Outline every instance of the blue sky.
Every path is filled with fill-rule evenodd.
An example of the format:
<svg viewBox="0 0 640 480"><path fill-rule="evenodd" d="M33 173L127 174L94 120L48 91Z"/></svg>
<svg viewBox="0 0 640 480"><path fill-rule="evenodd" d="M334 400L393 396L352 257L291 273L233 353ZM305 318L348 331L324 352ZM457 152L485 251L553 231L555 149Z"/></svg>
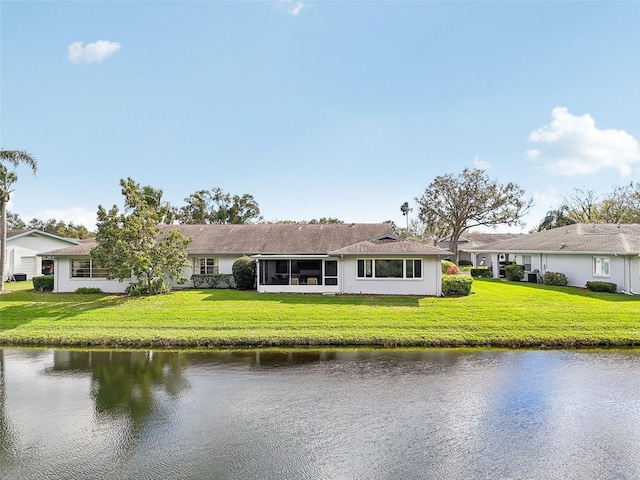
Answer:
<svg viewBox="0 0 640 480"><path fill-rule="evenodd" d="M375 1L241 1L1 2L0 147L27 150L40 161L36 178L23 168L9 209L25 219L55 217L91 225L97 207L122 203L118 181L125 176L164 190L165 199L178 206L193 191L218 187L231 194L253 194L266 220L303 220L334 216L348 222L404 221L399 206L408 200L417 216L415 200L436 176L478 166L498 181L518 183L535 201L525 232L576 187L607 193L616 185L640 180L640 2Z"/></svg>

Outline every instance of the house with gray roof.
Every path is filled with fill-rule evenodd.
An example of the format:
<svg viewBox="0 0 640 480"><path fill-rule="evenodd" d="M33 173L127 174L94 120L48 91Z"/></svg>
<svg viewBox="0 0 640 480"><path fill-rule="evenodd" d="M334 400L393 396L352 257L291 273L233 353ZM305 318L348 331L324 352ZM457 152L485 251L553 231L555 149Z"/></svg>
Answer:
<svg viewBox="0 0 640 480"><path fill-rule="evenodd" d="M487 265L498 266L502 264L514 262L525 267L525 280L534 280L548 271L563 273L567 276L569 285L584 287L587 281L605 281L615 283L619 291L640 293L640 224L574 224L540 232L532 233L474 248L468 249L470 253L476 254L476 258L483 256L488 257ZM494 277L499 276L499 268L493 268Z"/></svg>
<svg viewBox="0 0 640 480"><path fill-rule="evenodd" d="M178 229L184 235L193 239L187 249L189 265L183 272L187 278L198 279L198 275L231 274L233 264L237 258L247 255L257 260L257 290L263 292L344 294L394 294L436 296L441 294L441 259L449 253L440 248L401 239L393 234L391 224L246 224L242 225L165 225L164 229ZM129 282L107 279L107 272L89 255L96 242L86 242L72 247L45 253L46 257L55 260L56 277L54 283L54 292L71 292L80 287L96 287L105 292L123 293Z"/></svg>
<svg viewBox="0 0 640 480"><path fill-rule="evenodd" d="M9 281L21 278L27 280L39 275L53 273L52 264L51 260L43 260L39 255L44 252L76 245L80 243L79 240L61 237L57 235L35 229L12 229L7 231L5 275Z"/></svg>
<svg viewBox="0 0 640 480"><path fill-rule="evenodd" d="M458 239L459 261L469 261L473 264L479 264L481 260L479 256L477 260L475 254L471 253L471 250L479 247L483 247L496 242L518 237L524 234L510 233L493 233L471 232L467 232ZM438 247L451 251L451 244L450 246L451 235L440 239L437 243Z"/></svg>

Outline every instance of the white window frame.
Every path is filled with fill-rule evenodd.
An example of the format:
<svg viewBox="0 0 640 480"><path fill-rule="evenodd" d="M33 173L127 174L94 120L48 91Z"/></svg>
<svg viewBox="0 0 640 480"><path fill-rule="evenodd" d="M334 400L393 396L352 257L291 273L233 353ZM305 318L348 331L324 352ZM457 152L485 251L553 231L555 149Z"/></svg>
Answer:
<svg viewBox="0 0 640 480"><path fill-rule="evenodd" d="M84 257L80 258L72 258L70 262L70 278L75 279L86 279L91 278L96 279L106 279L107 275L106 268L94 265L95 260L89 257ZM74 272L77 273L78 267L74 268L74 262L88 262L89 276L84 276L74 275ZM99 272L99 275L94 274L94 272ZM82 267L83 269L86 267Z"/></svg>
<svg viewBox="0 0 640 480"><path fill-rule="evenodd" d="M196 257L194 260L194 273L202 275L211 274L219 274L219 257L210 257L204 256L202 257ZM212 265L208 265L208 261L212 261L214 263ZM211 271L208 270L211 269Z"/></svg>
<svg viewBox="0 0 640 480"><path fill-rule="evenodd" d="M530 255L523 255L522 258L522 260L525 272L526 271L531 271L532 263L532 256ZM528 265L528 269L527 267Z"/></svg>
<svg viewBox="0 0 640 480"><path fill-rule="evenodd" d="M407 280L423 280L424 263L422 258L376 258L371 257L367 258L356 258L356 280L370 280L372 279L398 281ZM376 260L396 260L402 261L402 277L377 277L375 265ZM360 261L364 262L364 275L360 277L358 270L358 265ZM415 262L420 262L420 276L415 276ZM414 276L407 276L407 266L410 261L412 266L411 270Z"/></svg>
<svg viewBox="0 0 640 480"><path fill-rule="evenodd" d="M593 256L593 276L595 277L610 278L610 257L606 256Z"/></svg>

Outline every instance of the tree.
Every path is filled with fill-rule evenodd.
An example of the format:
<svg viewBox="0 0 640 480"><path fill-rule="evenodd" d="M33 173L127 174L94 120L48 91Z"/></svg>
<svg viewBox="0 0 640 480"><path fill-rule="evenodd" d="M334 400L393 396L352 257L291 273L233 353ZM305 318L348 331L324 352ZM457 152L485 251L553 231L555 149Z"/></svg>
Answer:
<svg viewBox="0 0 640 480"><path fill-rule="evenodd" d="M458 260L458 241L463 232L476 226L523 225L521 220L531 207L533 201L524 199L524 190L517 185L510 182L504 185L490 179L482 169L465 169L457 176L450 174L436 177L417 201L420 207L419 216L424 223L441 235L445 230L450 236L450 248L457 264Z"/></svg>
<svg viewBox="0 0 640 480"><path fill-rule="evenodd" d="M406 218L406 226L405 237L409 237L409 212L413 210L413 209L409 207L409 202L405 202L400 206L400 210L402 213Z"/></svg>
<svg viewBox="0 0 640 480"><path fill-rule="evenodd" d="M186 248L192 239L184 237L177 229L166 226L162 229L161 223L167 219L167 212L171 207L160 202L150 202L144 188L128 177L127 181L121 178L120 183L125 200L126 209L121 213L115 204L108 212L100 205L97 212L98 225L96 238L98 245L92 249L91 256L103 267L107 269L109 279L117 278L121 281L134 275L139 283L148 294L152 295L168 285L164 279L169 278L183 285L188 279L182 274L182 268L188 266Z"/></svg>
<svg viewBox="0 0 640 480"><path fill-rule="evenodd" d="M180 208L177 214L177 218L181 224L242 224L261 220L260 211L258 204L252 195L246 194L241 196L228 194L218 187L211 190L199 190L185 198L186 205Z"/></svg>
<svg viewBox="0 0 640 480"><path fill-rule="evenodd" d="M564 203L568 211L568 217L576 223L598 223L598 197L595 191L591 190L586 190L575 188L572 194L564 199Z"/></svg>
<svg viewBox="0 0 640 480"><path fill-rule="evenodd" d="M559 208L550 210L546 213L545 218L541 222L539 226L535 230L539 232L541 231L568 225L574 224L577 222L569 216L569 207L566 205L561 205Z"/></svg>
<svg viewBox="0 0 640 480"><path fill-rule="evenodd" d="M7 230L16 230L25 229L27 224L22 220L18 214L7 211L7 216L6 220L7 224Z"/></svg>
<svg viewBox="0 0 640 480"><path fill-rule="evenodd" d="M7 168L10 166L17 167L22 164L30 167L34 175L37 173L37 163L36 159L25 151L15 150L0 150L0 292L4 292L6 253L7 215L7 206L12 192L11 187L17 180L17 174Z"/></svg>
<svg viewBox="0 0 640 480"><path fill-rule="evenodd" d="M77 225L72 222L66 223L62 220L53 219L43 220L32 218L26 226L29 229L34 229L42 231L63 237L70 238L84 239L94 237L95 233L90 231L83 225Z"/></svg>

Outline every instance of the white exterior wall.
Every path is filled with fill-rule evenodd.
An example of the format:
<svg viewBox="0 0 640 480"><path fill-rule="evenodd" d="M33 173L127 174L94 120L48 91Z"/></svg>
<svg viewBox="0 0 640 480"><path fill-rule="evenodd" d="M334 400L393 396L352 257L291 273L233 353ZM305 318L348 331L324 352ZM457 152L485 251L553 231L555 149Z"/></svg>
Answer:
<svg viewBox="0 0 640 480"><path fill-rule="evenodd" d="M339 273L341 284L341 293L348 294L372 294L395 295L407 295L440 296L442 279L440 258L434 257L422 257L408 256L402 258L420 258L422 262L422 279L383 279L369 278L365 279L357 277L357 258L394 258L389 256L363 256L361 257L345 258L339 265Z"/></svg>
<svg viewBox="0 0 640 480"><path fill-rule="evenodd" d="M233 264L241 255L202 255L189 255L188 260L190 266L182 268L183 275L190 280L180 286L178 283L171 281L170 283L172 288L193 288L193 283L190 279L194 272L194 262L195 260L203 257L212 258L214 257L218 259L218 274L232 274L232 268Z"/></svg>
<svg viewBox="0 0 640 480"><path fill-rule="evenodd" d="M541 276L548 271L566 274L569 286L585 287L587 281L601 281L615 283L619 291L629 291L640 292L640 258L636 256L617 256L613 254L576 254L516 253L516 264L523 265L523 255L531 255L531 271L538 269ZM594 276L593 271L593 259L595 257L608 257L610 262L610 276ZM486 256L497 254L487 252ZM524 281L528 280L525 274ZM515 256L511 253L510 258Z"/></svg>
<svg viewBox="0 0 640 480"><path fill-rule="evenodd" d="M55 273L54 278L54 293L72 292L81 287L100 288L102 292L109 293L124 293L126 288L132 280L124 280L121 282L116 279L112 280L108 280L104 278L71 278L71 258L56 257L54 268Z"/></svg>
<svg viewBox="0 0 640 480"><path fill-rule="evenodd" d="M7 239L6 262L5 271L7 275L18 274L26 274L29 281L35 276L42 276L42 258L37 256L38 254L75 245L75 243L68 242L45 236L36 234L16 238L12 237Z"/></svg>

